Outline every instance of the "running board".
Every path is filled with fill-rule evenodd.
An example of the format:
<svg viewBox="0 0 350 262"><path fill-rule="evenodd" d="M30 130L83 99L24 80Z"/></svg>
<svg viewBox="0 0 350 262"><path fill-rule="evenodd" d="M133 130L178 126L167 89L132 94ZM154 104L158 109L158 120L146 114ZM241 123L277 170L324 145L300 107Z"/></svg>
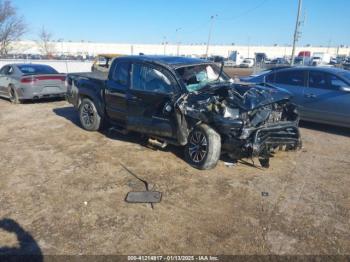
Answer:
<svg viewBox="0 0 350 262"><path fill-rule="evenodd" d="M125 135L126 135L130 132L126 129L121 127L113 126L114 127L110 127L108 130L108 132L115 132Z"/></svg>

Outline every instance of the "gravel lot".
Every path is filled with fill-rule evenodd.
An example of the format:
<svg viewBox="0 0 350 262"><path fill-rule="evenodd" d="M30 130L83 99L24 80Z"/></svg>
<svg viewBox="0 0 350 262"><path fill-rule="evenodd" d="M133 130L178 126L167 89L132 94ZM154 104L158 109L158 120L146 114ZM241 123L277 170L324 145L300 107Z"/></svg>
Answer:
<svg viewBox="0 0 350 262"><path fill-rule="evenodd" d="M350 159L350 130L313 124L302 124L303 149L297 152L278 152L272 160L269 170L253 166L251 160L242 161L236 166L228 168L222 160L214 170L200 171L192 168L183 160L182 149L171 147L164 150L155 150L143 145L137 135L124 136L115 134L87 132L80 128L76 111L64 101L50 101L13 105L6 100L0 99L0 247L8 246L27 252L35 250L47 254L350 254ZM153 184L155 189L163 192L163 201L152 208L146 204L127 204L124 200L127 193L133 190L144 190L144 185L124 169L123 165L142 178ZM19 229L14 234L4 229L4 219L10 219L29 234L33 240L17 240L15 234L23 234Z"/></svg>

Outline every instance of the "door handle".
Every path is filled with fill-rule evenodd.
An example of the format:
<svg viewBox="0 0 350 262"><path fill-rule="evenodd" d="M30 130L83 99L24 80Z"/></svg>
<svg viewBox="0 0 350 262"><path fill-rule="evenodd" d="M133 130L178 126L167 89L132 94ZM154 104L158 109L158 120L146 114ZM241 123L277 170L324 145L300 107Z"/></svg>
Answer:
<svg viewBox="0 0 350 262"><path fill-rule="evenodd" d="M135 101L140 101L142 100L138 97L136 96L132 96L131 95L130 100Z"/></svg>
<svg viewBox="0 0 350 262"><path fill-rule="evenodd" d="M305 94L304 96L307 98L312 98L312 99L316 98L316 95L314 94Z"/></svg>

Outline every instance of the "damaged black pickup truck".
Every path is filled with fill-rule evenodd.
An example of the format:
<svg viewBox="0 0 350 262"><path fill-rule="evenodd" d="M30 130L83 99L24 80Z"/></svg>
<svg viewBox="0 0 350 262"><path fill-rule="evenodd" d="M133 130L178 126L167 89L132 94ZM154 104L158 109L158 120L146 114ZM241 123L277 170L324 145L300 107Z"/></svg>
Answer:
<svg viewBox="0 0 350 262"><path fill-rule="evenodd" d="M241 158L252 157L258 157L262 166L268 167L271 154L278 148L296 149L302 146L298 126L298 114L295 106L289 102L290 95L286 92L271 86L249 85L234 84L232 80L223 72L223 68L207 61L192 58L157 56L126 56L115 59L112 64L107 78L90 74L69 74L67 80L67 100L78 109L81 124L84 129L91 131L100 130L105 123L123 133L136 131L151 139L158 141L163 145L172 144L185 147L185 157L191 165L200 169L210 169L216 166L221 154L225 153L232 158L237 160Z"/></svg>

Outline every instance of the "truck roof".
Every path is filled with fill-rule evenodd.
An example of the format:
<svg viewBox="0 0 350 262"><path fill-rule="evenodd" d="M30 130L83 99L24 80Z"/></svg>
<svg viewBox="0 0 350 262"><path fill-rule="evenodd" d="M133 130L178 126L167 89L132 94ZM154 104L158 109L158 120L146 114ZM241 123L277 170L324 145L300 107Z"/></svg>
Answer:
<svg viewBox="0 0 350 262"><path fill-rule="evenodd" d="M169 56L147 55L140 55L138 56L126 56L115 58L119 61L123 60L134 61L138 61L154 63L160 64L165 66L170 67L175 69L184 66L201 64L205 64L212 63L209 61L196 58L192 58L175 56Z"/></svg>

